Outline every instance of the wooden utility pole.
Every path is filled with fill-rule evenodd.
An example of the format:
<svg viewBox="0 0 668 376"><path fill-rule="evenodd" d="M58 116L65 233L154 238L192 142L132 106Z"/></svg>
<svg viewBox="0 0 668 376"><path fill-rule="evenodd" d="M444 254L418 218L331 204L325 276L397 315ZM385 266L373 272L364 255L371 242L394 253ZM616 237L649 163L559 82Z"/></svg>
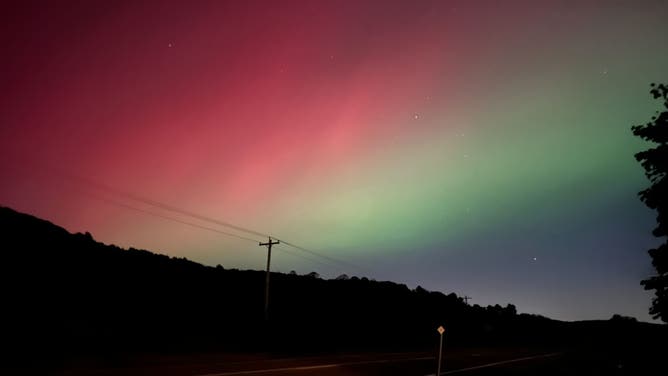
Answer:
<svg viewBox="0 0 668 376"><path fill-rule="evenodd" d="M463 299L465 300L465 304L468 305L469 305L468 302L471 298L467 296L464 296Z"/></svg>
<svg viewBox="0 0 668 376"><path fill-rule="evenodd" d="M280 243L278 240L274 241L269 236L269 241L266 243L259 242L259 246L266 246L268 250L267 259L266 279L265 294L265 298L264 313L265 321L268 321L269 315L269 310L268 312L269 304L269 289L270 275L270 271L271 251L272 245L276 245Z"/></svg>

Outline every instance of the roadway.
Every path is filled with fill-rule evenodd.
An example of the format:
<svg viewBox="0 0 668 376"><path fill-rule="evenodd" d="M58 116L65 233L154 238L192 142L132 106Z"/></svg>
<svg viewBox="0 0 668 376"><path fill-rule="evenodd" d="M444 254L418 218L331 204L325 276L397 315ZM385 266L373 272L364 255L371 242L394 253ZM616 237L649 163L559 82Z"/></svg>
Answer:
<svg viewBox="0 0 668 376"><path fill-rule="evenodd" d="M172 376L379 376L428 376L435 376L436 366L435 353L411 352L409 353L373 353L294 357L273 357L265 355L249 355L209 354L201 356L188 356L145 359L136 359L111 365L72 365L66 370L61 370L51 373L60 376L79 376L83 375L100 376L125 375L132 376L157 375ZM544 374L549 370L560 369L554 365L562 363L563 355L557 352L522 348L501 349L495 348L451 349L444 352L442 375L514 375L517 370L519 375L539 373Z"/></svg>

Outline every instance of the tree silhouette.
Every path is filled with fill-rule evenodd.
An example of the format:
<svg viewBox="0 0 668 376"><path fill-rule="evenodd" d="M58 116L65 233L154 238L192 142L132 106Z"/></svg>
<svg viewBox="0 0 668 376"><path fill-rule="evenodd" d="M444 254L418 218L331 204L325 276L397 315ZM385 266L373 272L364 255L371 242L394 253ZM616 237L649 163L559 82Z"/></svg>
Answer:
<svg viewBox="0 0 668 376"><path fill-rule="evenodd" d="M645 170L646 174L652 185L639 193L639 197L648 207L657 211L657 227L652 231L655 236L665 240L658 248L648 250L657 274L641 282L646 290L655 290L655 296L652 301L650 313L654 318L660 318L663 322L668 322L668 242L666 238L668 234L668 103L668 86L664 84L651 84L652 88L650 92L655 99L662 99L665 110L652 117L652 121L642 125L637 125L632 127L633 134L645 140L659 145L638 153L635 156Z"/></svg>
<svg viewBox="0 0 668 376"><path fill-rule="evenodd" d="M646 369L663 366L665 346L648 346L667 338L668 326L637 322L619 315L605 321L561 322L537 315L517 314L515 305L470 306L454 293L446 294L387 281L376 282L362 276L335 280L306 275L272 273L272 313L270 325L264 320L265 271L205 266L183 258L171 257L133 248L125 249L97 242L88 234L73 234L49 222L0 206L0 246L3 263L0 269L0 317L0 346L3 350L0 374L69 374L65 368L88 364L92 366L131 371L133 358L144 371L146 356L158 355L167 362L170 357L178 354L199 359L199 354L304 354L434 351L435 328L441 325L447 327L447 346L495 346L517 348L540 348L596 346L596 352L609 346L617 352L644 360L628 360L628 364L644 364ZM654 374L643 370L629 371L625 374ZM626 349L620 351L619 344L626 344Z"/></svg>

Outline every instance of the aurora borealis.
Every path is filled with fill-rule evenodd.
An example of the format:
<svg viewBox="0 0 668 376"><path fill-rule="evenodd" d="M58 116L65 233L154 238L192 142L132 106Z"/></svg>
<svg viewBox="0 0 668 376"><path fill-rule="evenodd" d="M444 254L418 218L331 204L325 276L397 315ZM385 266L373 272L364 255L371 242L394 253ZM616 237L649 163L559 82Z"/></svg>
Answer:
<svg viewBox="0 0 668 376"><path fill-rule="evenodd" d="M361 267L356 271L290 248L276 254L273 270L306 273L314 270L329 278L346 272L469 296L474 304L517 304L518 310L566 320L608 318L615 312L647 320L651 296L638 283L653 272L647 250L653 243L654 214L637 199L636 193L649 184L632 155L648 146L631 136L630 126L648 121L658 107L648 94L649 83L667 81L668 5L661 1L505 2L430 1L138 2L50 2L16 5L2 12L0 147L0 204L50 220L72 231L90 231L98 241L146 249L224 267L262 269L266 250L248 241L189 226L110 203L117 202L160 213L166 212L67 176L74 176L284 239L327 256ZM207 226L213 226L174 212L168 215Z"/></svg>

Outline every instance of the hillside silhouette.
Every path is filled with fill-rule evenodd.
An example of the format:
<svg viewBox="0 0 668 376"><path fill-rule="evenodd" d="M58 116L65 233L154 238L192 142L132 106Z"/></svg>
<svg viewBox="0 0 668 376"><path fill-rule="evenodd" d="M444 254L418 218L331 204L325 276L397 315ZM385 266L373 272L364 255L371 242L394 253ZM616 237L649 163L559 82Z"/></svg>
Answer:
<svg viewBox="0 0 668 376"><path fill-rule="evenodd" d="M510 345L550 346L598 341L648 342L645 338L661 331L665 337L665 327L638 322L618 315L608 321L567 323L529 314L517 314L514 305L469 306L457 294L428 291L420 287L413 289L401 284L345 276L329 280L320 279L315 272L308 275L272 273L270 320L264 321L264 272L205 266L187 259L171 257L133 248L125 249L95 241L89 233L71 233L49 222L0 206L0 240L2 244L2 341L7 353L16 357L42 355L57 359L78 354L111 354L128 352L275 351L299 353L332 351L432 349L437 335L435 329L440 325L447 327L447 345Z"/></svg>

